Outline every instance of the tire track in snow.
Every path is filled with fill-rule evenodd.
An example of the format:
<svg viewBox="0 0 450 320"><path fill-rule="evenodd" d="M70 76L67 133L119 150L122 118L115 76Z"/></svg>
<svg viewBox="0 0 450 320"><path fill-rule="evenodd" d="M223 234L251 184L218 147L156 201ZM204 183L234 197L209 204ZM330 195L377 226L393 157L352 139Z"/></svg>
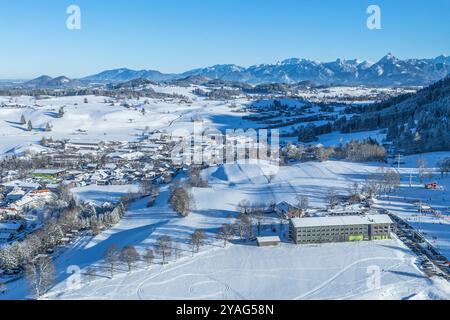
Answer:
<svg viewBox="0 0 450 320"><path fill-rule="evenodd" d="M404 262L404 258L382 257L371 257L373 258L369 258L356 261L347 266L343 269L342 269L337 273L333 276L315 288L304 294L293 299L296 300L300 300L307 299L307 297L312 295L321 290L325 287L331 283L344 273L353 267L361 263L369 261L378 260L403 260Z"/></svg>
<svg viewBox="0 0 450 320"><path fill-rule="evenodd" d="M211 250L203 252L204 253L200 255L198 255L192 259L186 261L186 262L178 264L172 268L164 268L164 266L161 267L159 273L151 276L143 280L138 286L136 290L136 296L137 296L139 300L146 300L142 298L142 293L143 293L142 289L145 285L148 282L156 278L157 277L173 271L184 267L194 263L198 260L206 253L210 252ZM221 254L222 252L216 249L212 249L213 251L217 251L210 257L214 257Z"/></svg>
<svg viewBox="0 0 450 320"><path fill-rule="evenodd" d="M238 168L240 172L244 175L249 184L255 186L262 185L253 181L245 171L242 167L241 164L237 163ZM268 186L267 190L270 192L273 199L276 200L275 193L271 187L268 179L261 171L261 176L263 176L267 179L268 185ZM255 190L259 190L260 189L255 187Z"/></svg>

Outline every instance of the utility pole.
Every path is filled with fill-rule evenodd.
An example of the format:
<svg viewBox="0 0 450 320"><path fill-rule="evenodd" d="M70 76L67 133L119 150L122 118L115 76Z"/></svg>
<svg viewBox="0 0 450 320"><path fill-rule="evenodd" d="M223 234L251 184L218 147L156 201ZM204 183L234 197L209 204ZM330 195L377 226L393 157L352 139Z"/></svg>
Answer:
<svg viewBox="0 0 450 320"><path fill-rule="evenodd" d="M421 224L422 208L422 201L420 201L419 206L419 227L418 229L420 235L421 233Z"/></svg>
<svg viewBox="0 0 450 320"><path fill-rule="evenodd" d="M397 161L398 171L400 174L400 167L401 159L402 157L400 153L398 153L397 157Z"/></svg>
<svg viewBox="0 0 450 320"><path fill-rule="evenodd" d="M409 185L411 189L412 186L412 170L411 168L410 174Z"/></svg>

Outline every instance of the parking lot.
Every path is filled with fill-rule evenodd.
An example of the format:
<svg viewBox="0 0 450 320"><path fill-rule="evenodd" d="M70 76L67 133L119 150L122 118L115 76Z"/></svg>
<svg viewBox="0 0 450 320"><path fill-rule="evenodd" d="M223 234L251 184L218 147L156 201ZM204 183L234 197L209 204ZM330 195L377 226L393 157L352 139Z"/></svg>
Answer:
<svg viewBox="0 0 450 320"><path fill-rule="evenodd" d="M394 231L398 238L411 250L418 256L419 265L426 275L430 277L434 276L438 276L450 281L450 268L449 261L436 250L432 245L428 243L420 233L412 228L407 222L395 215L389 214L395 224Z"/></svg>

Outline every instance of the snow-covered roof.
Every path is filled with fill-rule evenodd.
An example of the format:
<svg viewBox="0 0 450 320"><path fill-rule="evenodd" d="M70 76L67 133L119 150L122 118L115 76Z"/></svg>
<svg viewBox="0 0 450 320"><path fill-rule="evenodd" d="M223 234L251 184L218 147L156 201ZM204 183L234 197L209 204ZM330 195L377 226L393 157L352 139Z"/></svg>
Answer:
<svg viewBox="0 0 450 320"><path fill-rule="evenodd" d="M8 193L7 197L16 196L23 196L27 193L26 192L22 190L22 189L18 187L14 187L14 189L9 193Z"/></svg>
<svg viewBox="0 0 450 320"><path fill-rule="evenodd" d="M21 225L20 223L0 223L0 230L11 230L11 231L20 229Z"/></svg>
<svg viewBox="0 0 450 320"><path fill-rule="evenodd" d="M41 186L37 183L31 183L23 181L17 180L9 182L3 184L3 186L8 187L13 187L11 188L17 187L33 189L33 188L36 189L40 187Z"/></svg>
<svg viewBox="0 0 450 320"><path fill-rule="evenodd" d="M277 204L276 207L277 210L285 212L287 212L291 209L296 207L291 204L285 201L282 202Z"/></svg>
<svg viewBox="0 0 450 320"><path fill-rule="evenodd" d="M8 232L0 232L0 240L8 240L12 237L12 233Z"/></svg>
<svg viewBox="0 0 450 320"><path fill-rule="evenodd" d="M101 145L101 142L97 140L72 140L68 141L68 144L77 145L81 145L98 146L100 143Z"/></svg>
<svg viewBox="0 0 450 320"><path fill-rule="evenodd" d="M268 236L266 237L257 237L257 238L258 243L262 243L271 242L269 243L276 242L281 242L280 238L277 236Z"/></svg>
<svg viewBox="0 0 450 320"><path fill-rule="evenodd" d="M328 226L334 226L357 225L387 224L392 224L393 222L389 216L384 214L377 215L369 215L347 216L320 217L302 218L294 218L291 220L295 228L315 227Z"/></svg>
<svg viewBox="0 0 450 320"><path fill-rule="evenodd" d="M33 174L37 174L50 175L63 173L67 170L65 169L38 169L33 171Z"/></svg>

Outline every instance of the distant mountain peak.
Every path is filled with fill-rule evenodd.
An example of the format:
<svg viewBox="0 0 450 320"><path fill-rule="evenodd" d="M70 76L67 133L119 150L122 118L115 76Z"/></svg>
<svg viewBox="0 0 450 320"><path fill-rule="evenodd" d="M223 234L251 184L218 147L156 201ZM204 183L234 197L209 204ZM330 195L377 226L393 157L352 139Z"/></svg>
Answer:
<svg viewBox="0 0 450 320"><path fill-rule="evenodd" d="M391 53L389 53L383 57L380 61L381 62L389 62L394 63L398 61L398 59Z"/></svg>
<svg viewBox="0 0 450 320"><path fill-rule="evenodd" d="M51 77L46 75L44 75L27 82L25 82L25 86L38 87L57 87L71 85L78 82L75 82L69 78L65 76L61 76L54 78Z"/></svg>
<svg viewBox="0 0 450 320"><path fill-rule="evenodd" d="M211 66L192 70L179 74L164 74L158 71L150 70L134 70L123 68L106 71L85 78L82 80L95 81L123 82L139 78L143 78L156 82L189 79L196 76L200 77L252 84L271 83L296 83L304 81L312 81L318 84L372 85L391 86L411 85L418 86L426 85L441 79L450 73L450 58L444 55L431 59L410 59L404 60L398 59L393 53L388 53L376 63L364 60L339 58L331 62L322 62L301 58L290 58L271 64L258 64L246 68L233 64L218 64Z"/></svg>

